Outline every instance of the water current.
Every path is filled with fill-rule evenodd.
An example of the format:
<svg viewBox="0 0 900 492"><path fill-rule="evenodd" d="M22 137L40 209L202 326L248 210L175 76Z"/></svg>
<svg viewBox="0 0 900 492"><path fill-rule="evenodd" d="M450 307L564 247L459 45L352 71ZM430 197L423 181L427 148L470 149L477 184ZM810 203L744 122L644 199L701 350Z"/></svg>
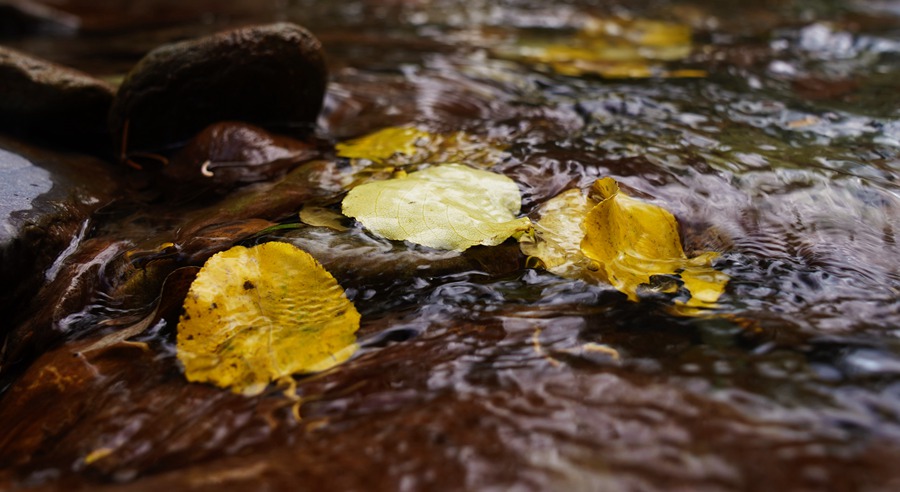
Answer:
<svg viewBox="0 0 900 492"><path fill-rule="evenodd" d="M715 266L732 278L717 308L698 316L678 315L665 300L629 301L615 289L528 268L514 245L459 256L377 238L357 226L344 234L307 226L249 240L285 239L322 255L362 314L361 351L349 362L324 374L298 379L304 420L294 421L276 389L251 399L183 381L174 353L173 326L162 321L138 337L150 350L120 349L91 362L100 380L73 370L87 382L60 401L29 400L20 408L7 401L7 416L47 415L42 432L24 432L0 456L16 463L6 480L40 488L109 486L112 490L213 489L454 490L893 490L900 483L900 244L900 12L891 1L671 2L356 0L339 2L289 1L249 15L255 21L289 20L309 27L325 45L331 76L317 136L331 144L393 125L412 124L433 132L464 131L505 146L490 168L515 180L523 193L523 214L536 218L539 205L570 187L586 188L599 177L612 176L635 195L667 209L679 219L686 252L719 251ZM590 19L659 19L692 27L690 54L662 64L666 70L694 70L691 77L617 78L570 74L504 55L501 48L518 39L567 39ZM44 33L19 38L8 44L115 80L147 50L161 43L248 21L242 15L205 15L205 22L80 33ZM93 236L116 235L134 249L169 242L173 219L121 221L132 211L115 213ZM95 309L70 320L72 342L85 337L85 325L117 315L112 303L96 302ZM100 460L84 460L95 449L112 450Z"/></svg>

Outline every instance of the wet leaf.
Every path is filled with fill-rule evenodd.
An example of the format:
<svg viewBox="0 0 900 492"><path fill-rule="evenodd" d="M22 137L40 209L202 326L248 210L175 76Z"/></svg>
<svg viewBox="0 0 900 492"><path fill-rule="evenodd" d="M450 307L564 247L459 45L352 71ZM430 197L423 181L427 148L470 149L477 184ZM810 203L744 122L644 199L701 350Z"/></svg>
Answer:
<svg viewBox="0 0 900 492"><path fill-rule="evenodd" d="M475 165L493 165L501 160L504 150L503 146L465 132L435 133L426 131L414 126L407 125L382 129L368 135L336 145L337 156L358 160L365 160L363 168L370 164L375 164L373 171L379 170L385 167L401 167L429 162L454 162L463 161Z"/></svg>
<svg viewBox="0 0 900 492"><path fill-rule="evenodd" d="M317 227L325 227L340 232L348 230L350 228L343 223L347 221L347 218L341 214L328 208L308 205L306 205L299 211L299 220L305 224Z"/></svg>
<svg viewBox="0 0 900 492"><path fill-rule="evenodd" d="M271 180L280 177L303 162L313 159L318 153L314 144L271 133L262 128L244 122L220 122L211 125L195 136L161 171L163 175L177 182L205 185L213 184L226 189L236 185Z"/></svg>
<svg viewBox="0 0 900 492"><path fill-rule="evenodd" d="M523 35L496 50L499 56L545 66L558 73L571 76L596 75L609 78L688 77L704 77L706 73L700 70L668 70L664 63L685 59L692 52L691 31L688 26L673 23L640 19L605 19L589 18L576 33L540 37Z"/></svg>
<svg viewBox="0 0 900 492"><path fill-rule="evenodd" d="M412 156L417 152L420 144L432 137L429 133L412 126L399 126L386 128L365 136L343 143L336 144L337 155L341 157L366 159L376 162L382 162L397 154Z"/></svg>
<svg viewBox="0 0 900 492"><path fill-rule="evenodd" d="M238 246L211 257L198 274L185 300L184 313L179 323L177 339L178 357L184 366L186 378L193 382L207 382L247 395L259 394L271 381L297 374L323 371L348 359L356 350L355 334L361 317L334 278L307 253L287 243L269 242L250 248Z"/></svg>
<svg viewBox="0 0 900 492"><path fill-rule="evenodd" d="M344 214L357 220L368 229L378 235L392 240L404 240L438 249L463 251L472 246L479 245L494 246L512 236L530 229L531 225L527 218L515 218L521 206L521 195L515 182L500 174L475 169L459 164L443 164L397 178L364 184L353 189L345 198L342 205Z"/></svg>
<svg viewBox="0 0 900 492"><path fill-rule="evenodd" d="M683 252L676 219L663 208L630 197L620 191L617 182L610 177L595 181L588 196L577 190L570 190L547 202L542 208L541 220L535 224L535 237L520 244L523 252L538 259L548 270L561 276L599 282L606 281L635 301L641 296L655 293L673 294L677 303L690 307L714 307L728 281L728 276L712 268L711 264L718 253L705 253L690 259Z"/></svg>
<svg viewBox="0 0 900 492"><path fill-rule="evenodd" d="M525 255L539 259L543 268L557 275L568 278L582 278L589 279L597 274L590 270L591 261L581 253L580 246L584 233L581 225L584 218L596 203L576 188L562 193L543 204L540 209L541 219L534 223L534 235L524 236L520 242L520 247Z"/></svg>
<svg viewBox="0 0 900 492"><path fill-rule="evenodd" d="M718 300L728 280L726 275L713 269L710 264L719 255L711 252L689 259L684 254L678 232L677 222L673 215L662 208L633 198L621 193L617 182L610 177L595 181L590 195L599 202L587 215L584 222L585 236L581 243L581 250L587 257L600 263L610 283L619 290L627 294L631 300L636 300L639 287L651 284L651 275L670 275L679 277L690 296L684 304L694 307L710 306Z"/></svg>

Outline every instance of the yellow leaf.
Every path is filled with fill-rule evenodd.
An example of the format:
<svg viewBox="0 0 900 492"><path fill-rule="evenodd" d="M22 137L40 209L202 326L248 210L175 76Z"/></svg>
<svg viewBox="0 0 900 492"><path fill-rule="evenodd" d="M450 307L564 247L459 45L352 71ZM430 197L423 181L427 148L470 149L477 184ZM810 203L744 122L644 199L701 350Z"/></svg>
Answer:
<svg viewBox="0 0 900 492"><path fill-rule="evenodd" d="M497 51L500 55L532 63L542 64L563 75L576 76L592 74L607 78L690 77L705 76L704 72L697 70L666 70L661 62L670 62L682 60L688 57L692 51L691 30L686 25L640 19L633 20L588 18L579 32L535 39L518 39L511 46L501 47Z"/></svg>
<svg viewBox="0 0 900 492"><path fill-rule="evenodd" d="M673 294L678 293L679 282L689 297L677 302L691 308L714 307L729 280L727 275L710 267L717 254L712 252L688 259L682 249L676 219L667 211L657 206L632 198L621 192L615 179L603 178L595 182L587 196L577 190L570 190L548 201L541 209L541 219L534 225L536 233L534 240L523 240L521 246L523 253L538 258L547 270L565 277L608 282L635 301L646 288Z"/></svg>
<svg viewBox="0 0 900 492"><path fill-rule="evenodd" d="M587 279L596 273L590 270L590 261L581 253L580 246L584 233L582 226L583 219L596 203L577 189L571 189L545 202L540 209L540 220L534 223L534 234L530 236L523 236L520 241L520 248L525 255L539 259L544 269L562 277Z"/></svg>
<svg viewBox="0 0 900 492"><path fill-rule="evenodd" d="M431 137L429 133L412 126L399 126L386 128L365 136L343 143L336 144L337 155L341 157L366 159L380 163L397 154L412 156L418 151L418 146Z"/></svg>
<svg viewBox="0 0 900 492"><path fill-rule="evenodd" d="M341 222L348 220L344 216L339 213L323 207L304 205L299 212L299 217L300 221L308 225L319 227L326 227L333 230L341 232L350 229Z"/></svg>
<svg viewBox="0 0 900 492"><path fill-rule="evenodd" d="M238 246L212 256L201 269L191 287L184 304L184 312L178 325L177 352L189 382L206 382L247 395L259 394L270 382L296 374L323 371L348 359L357 349L355 333L359 326L360 316L335 279L308 254L288 243L270 242L250 248Z"/></svg>
<svg viewBox="0 0 900 492"><path fill-rule="evenodd" d="M598 262L603 269L609 282L632 300L637 300L639 287L651 284L651 276L668 275L679 277L690 296L685 304L692 307L712 307L723 291L728 279L726 275L713 269L711 264L718 254L707 253L690 260L684 254L678 232L677 222L672 214L660 207L630 197L621 192L617 182L610 177L596 180L589 195L599 202L587 215L584 222L585 235L581 243L581 251L589 258Z"/></svg>
<svg viewBox="0 0 900 492"><path fill-rule="evenodd" d="M532 226L527 218L515 218L521 206L521 197L517 184L505 176L456 164L444 164L409 174L403 177L364 184L351 190L342 203L343 214L356 219L375 234L392 240L405 240L433 248L462 251L474 245L497 245L515 234L526 231Z"/></svg>
<svg viewBox="0 0 900 492"><path fill-rule="evenodd" d="M358 170L376 174L386 168L391 171L397 168L429 162L453 162L462 161L489 166L501 161L503 153L503 146L461 131L444 134L431 133L413 126L387 127L362 137L335 145L337 155L355 160L362 160L364 165ZM375 164L372 169L365 169L369 164Z"/></svg>

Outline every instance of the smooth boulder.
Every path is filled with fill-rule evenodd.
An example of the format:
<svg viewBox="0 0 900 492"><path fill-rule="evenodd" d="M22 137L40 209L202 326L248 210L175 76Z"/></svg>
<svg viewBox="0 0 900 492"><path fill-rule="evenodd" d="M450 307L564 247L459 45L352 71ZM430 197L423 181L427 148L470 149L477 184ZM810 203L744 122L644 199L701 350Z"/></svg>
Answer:
<svg viewBox="0 0 900 492"><path fill-rule="evenodd" d="M109 84L73 69L65 67L10 49L0 46L0 122L0 131L53 143L59 142L81 148L108 145L106 118L114 97L114 90Z"/></svg>
<svg viewBox="0 0 900 492"><path fill-rule="evenodd" d="M312 128L322 107L327 80L327 70L320 42L304 28L289 22L233 30L206 37L163 46L152 51L141 60L128 75L119 89L110 114L109 123L121 155L134 151L162 152L181 146L210 124L228 120L248 122L268 129L296 135L305 133Z"/></svg>

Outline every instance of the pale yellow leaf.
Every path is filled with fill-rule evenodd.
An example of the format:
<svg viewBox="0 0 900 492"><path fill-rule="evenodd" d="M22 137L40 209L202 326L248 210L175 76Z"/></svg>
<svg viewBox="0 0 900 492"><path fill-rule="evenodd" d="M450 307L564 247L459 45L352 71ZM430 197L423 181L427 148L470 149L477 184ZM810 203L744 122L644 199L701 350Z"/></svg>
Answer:
<svg viewBox="0 0 900 492"><path fill-rule="evenodd" d="M528 230L531 226L528 218L515 218L521 206L521 197L517 184L505 176L457 164L444 164L409 174L403 177L364 184L351 190L342 202L343 213L358 220L362 225L379 236L395 240L404 240L434 248L461 251L476 245L497 245L514 235Z"/></svg>
<svg viewBox="0 0 900 492"><path fill-rule="evenodd" d="M206 382L247 395L259 394L272 381L296 374L323 371L348 359L357 348L355 334L361 317L335 279L308 254L288 243L269 242L250 248L238 246L212 256L197 275L186 298L177 336L177 355L184 367L186 379L193 382Z"/></svg>

